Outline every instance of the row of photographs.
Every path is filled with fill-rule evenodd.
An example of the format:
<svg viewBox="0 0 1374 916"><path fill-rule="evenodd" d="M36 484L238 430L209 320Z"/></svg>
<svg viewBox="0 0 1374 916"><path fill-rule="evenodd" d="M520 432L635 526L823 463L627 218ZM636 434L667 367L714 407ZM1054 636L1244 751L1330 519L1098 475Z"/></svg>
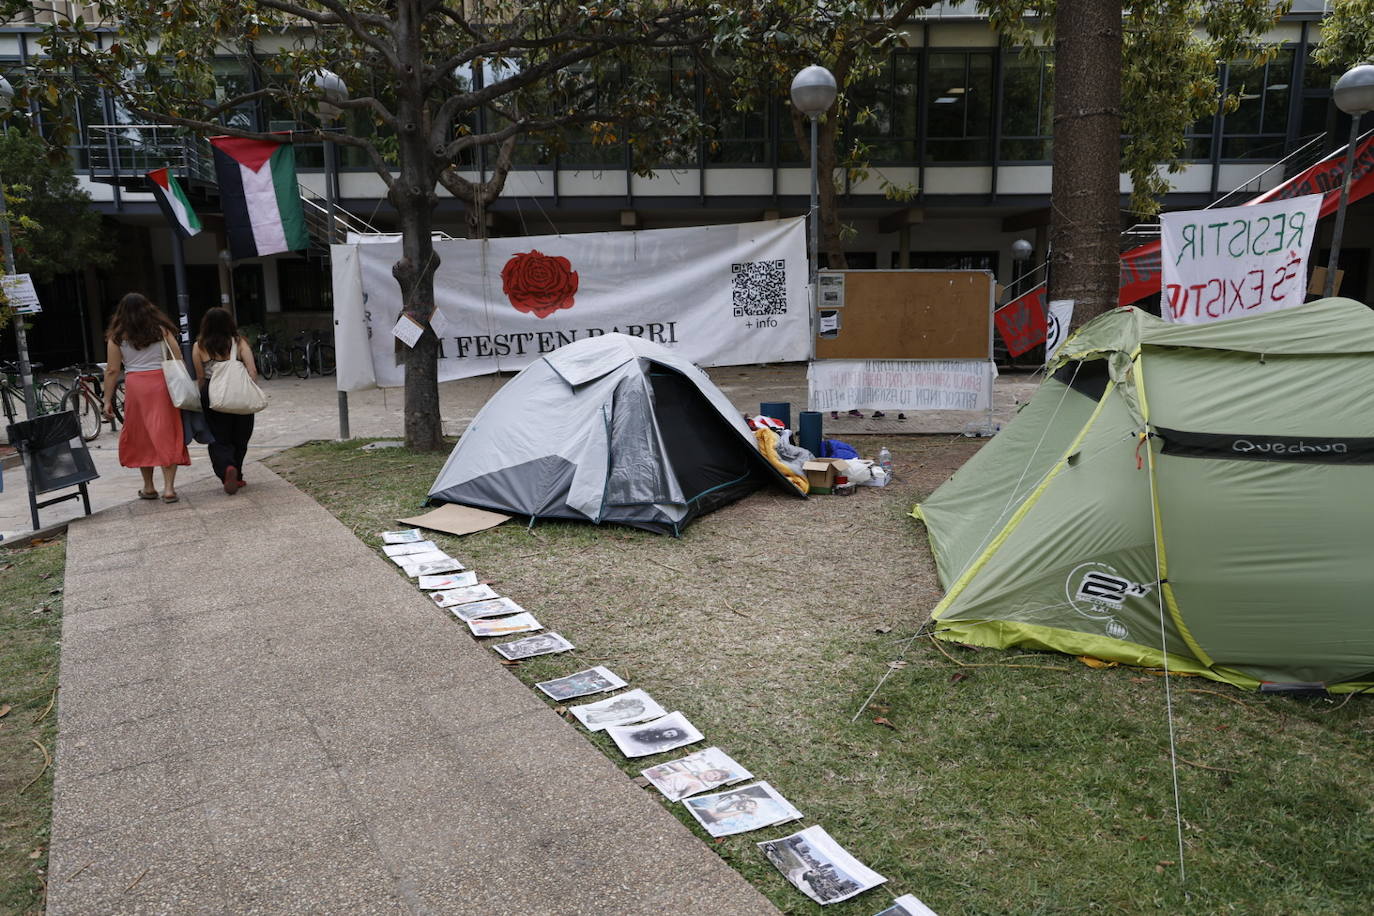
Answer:
<svg viewBox="0 0 1374 916"><path fill-rule="evenodd" d="M383 532L384 551L435 603L465 623L476 638L535 633L492 648L509 661L574 650L573 643L544 628L534 616L510 598L501 596L416 529ZM732 836L802 819L802 813L764 780L739 786L755 776L719 748L711 747L642 771L642 775L670 802L679 802L712 838ZM813 826L779 839L758 843L765 856L799 891L820 904L838 903L886 882L886 878L862 864L831 838L821 826ZM668 712L643 689L633 689L605 699L569 706L567 711L590 732L605 731L627 759L660 754L704 741L704 736L680 711ZM603 665L535 684L542 693L559 702L620 690L630 685ZM905 894L877 916L936 916L915 897Z"/></svg>

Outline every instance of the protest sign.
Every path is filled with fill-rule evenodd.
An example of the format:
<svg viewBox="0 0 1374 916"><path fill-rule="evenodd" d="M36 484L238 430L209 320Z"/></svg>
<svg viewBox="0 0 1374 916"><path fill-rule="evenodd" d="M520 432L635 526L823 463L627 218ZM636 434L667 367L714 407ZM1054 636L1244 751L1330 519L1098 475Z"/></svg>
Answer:
<svg viewBox="0 0 1374 916"><path fill-rule="evenodd" d="M1315 195L1232 208L1170 213L1161 216L1161 249L1163 298L1162 317L1178 323L1200 323L1272 311L1301 304L1304 300L1307 262L1323 197Z"/></svg>

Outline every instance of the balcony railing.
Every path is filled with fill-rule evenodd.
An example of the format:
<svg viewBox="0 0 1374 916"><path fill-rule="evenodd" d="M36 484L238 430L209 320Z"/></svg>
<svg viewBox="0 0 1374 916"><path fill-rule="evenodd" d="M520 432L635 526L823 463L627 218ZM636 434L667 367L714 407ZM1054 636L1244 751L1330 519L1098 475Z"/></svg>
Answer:
<svg viewBox="0 0 1374 916"><path fill-rule="evenodd" d="M165 167L171 169L175 176L189 182L216 183L211 147L206 139L187 133L184 129L170 125L121 125L89 125L88 168L92 180L119 183L137 178L152 170Z"/></svg>

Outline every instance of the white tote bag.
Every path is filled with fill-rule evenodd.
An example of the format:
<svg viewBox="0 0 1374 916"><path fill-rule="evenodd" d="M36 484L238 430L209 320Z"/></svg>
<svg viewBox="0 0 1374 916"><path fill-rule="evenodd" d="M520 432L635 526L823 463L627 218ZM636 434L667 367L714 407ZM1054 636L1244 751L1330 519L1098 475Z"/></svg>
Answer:
<svg viewBox="0 0 1374 916"><path fill-rule="evenodd" d="M201 411L201 402L198 386L191 377L179 353L174 352L164 336L162 340L163 353L162 370L171 400L176 407L185 410Z"/></svg>
<svg viewBox="0 0 1374 916"><path fill-rule="evenodd" d="M231 345L229 359L220 363L214 368L209 384L209 406L216 411L232 414L252 414L260 411L268 405L266 396L250 377L246 367L238 358L239 339L235 338Z"/></svg>

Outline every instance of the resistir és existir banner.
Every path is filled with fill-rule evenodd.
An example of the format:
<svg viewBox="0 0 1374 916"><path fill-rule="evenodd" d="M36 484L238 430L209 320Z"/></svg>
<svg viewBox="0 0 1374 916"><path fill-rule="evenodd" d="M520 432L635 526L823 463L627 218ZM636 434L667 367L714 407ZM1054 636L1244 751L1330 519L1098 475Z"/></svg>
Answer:
<svg viewBox="0 0 1374 916"><path fill-rule="evenodd" d="M1161 245L1164 295L1163 318L1180 323L1200 323L1282 309L1302 304L1306 287L1306 267L1322 198L1316 194L1241 207L1168 213L1161 216Z"/></svg>

